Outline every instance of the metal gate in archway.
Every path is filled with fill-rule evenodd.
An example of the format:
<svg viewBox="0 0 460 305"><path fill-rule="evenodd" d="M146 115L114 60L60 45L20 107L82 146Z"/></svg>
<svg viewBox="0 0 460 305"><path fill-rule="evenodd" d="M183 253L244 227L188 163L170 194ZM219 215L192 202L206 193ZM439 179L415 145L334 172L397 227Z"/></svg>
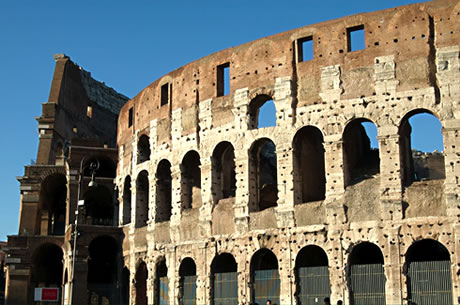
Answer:
<svg viewBox="0 0 460 305"><path fill-rule="evenodd" d="M270 299L274 305L277 304L279 305L280 287L280 280L279 276L278 269L269 269L267 270L258 270L254 271L254 284L253 282L254 303L261 305L265 304L268 299Z"/></svg>
<svg viewBox="0 0 460 305"><path fill-rule="evenodd" d="M227 272L223 273L216 273L212 276L214 277L213 282L213 305L231 305L238 304L238 277L237 272Z"/></svg>
<svg viewBox="0 0 460 305"><path fill-rule="evenodd" d="M451 263L447 260L443 261L417 261L409 263L408 274L408 284L409 298L413 304L422 305L452 304L453 300L452 292L451 271Z"/></svg>
<svg viewBox="0 0 460 305"><path fill-rule="evenodd" d="M183 285L182 290L182 300L181 305L195 305L196 303L196 275L193 275L189 276L183 276L182 279L183 283L181 284Z"/></svg>
<svg viewBox="0 0 460 305"><path fill-rule="evenodd" d="M323 304L323 300L331 295L330 288L329 273L328 266L315 266L313 267L300 267L298 270L298 276L300 292L298 296L298 300L301 305L319 304Z"/></svg>
<svg viewBox="0 0 460 305"><path fill-rule="evenodd" d="M384 272L383 264L357 264L355 265L351 265L350 275L351 285L351 293L350 298L351 304L358 305L386 305L385 286L386 278Z"/></svg>
<svg viewBox="0 0 460 305"><path fill-rule="evenodd" d="M165 275L165 277L159 277L158 282L158 304L161 305L168 305L169 303L169 298L168 283L168 279Z"/></svg>

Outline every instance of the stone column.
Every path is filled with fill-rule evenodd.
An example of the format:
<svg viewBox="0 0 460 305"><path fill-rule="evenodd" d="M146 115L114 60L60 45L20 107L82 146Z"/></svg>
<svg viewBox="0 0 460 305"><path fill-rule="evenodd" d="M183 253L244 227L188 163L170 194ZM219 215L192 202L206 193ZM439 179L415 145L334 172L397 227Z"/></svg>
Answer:
<svg viewBox="0 0 460 305"><path fill-rule="evenodd" d="M239 132L243 132L249 130L249 118L248 114L249 102L250 102L249 97L249 88L243 88L235 90L234 99L234 107L232 111L234 115L235 123L235 129Z"/></svg>
<svg viewBox="0 0 460 305"><path fill-rule="evenodd" d="M378 136L379 144L380 170L380 201L382 213L381 216L383 220L399 220L403 218L402 201L402 183L401 166L398 127L391 125L384 126L380 126L379 131L380 135Z"/></svg>
<svg viewBox="0 0 460 305"><path fill-rule="evenodd" d="M233 207L234 211L235 223L235 228L237 233L246 233L249 229L249 178L249 171L248 156L244 153L245 151L236 150L235 153L236 190L236 195L235 202Z"/></svg>
<svg viewBox="0 0 460 305"><path fill-rule="evenodd" d="M327 222L330 224L339 224L347 222L343 203L344 185L343 154L343 143L340 139L340 135L325 136L325 157L326 179L326 198L324 202L326 206L326 210Z"/></svg>
<svg viewBox="0 0 460 305"><path fill-rule="evenodd" d="M278 144L276 148L277 162L278 197L276 211L277 223L278 228L287 228L295 226L294 209L294 197L293 188L294 188L292 176L293 172L293 152L292 145L289 141L289 143ZM291 139L287 135L284 139Z"/></svg>
<svg viewBox="0 0 460 305"><path fill-rule="evenodd" d="M201 183L202 205L200 208L199 218L201 231L202 236L211 236L212 234L211 230L212 212L213 205L212 194L212 173L211 158L201 158L202 162L201 169Z"/></svg>
<svg viewBox="0 0 460 305"><path fill-rule="evenodd" d="M294 110L295 110L294 104L295 98L293 94L291 76L286 76L284 77L280 77L275 79L274 95L273 99L276 109L277 122L277 126L292 126L295 116Z"/></svg>
<svg viewBox="0 0 460 305"><path fill-rule="evenodd" d="M444 187L447 209L447 215L456 218L460 221L460 199L458 195L460 192L460 145L457 144L460 143L460 119L451 119L443 122L445 127L443 128L444 152L445 176Z"/></svg>
<svg viewBox="0 0 460 305"><path fill-rule="evenodd" d="M182 208L181 207L181 176L180 165L176 164L171 166L172 189L171 200L172 207L170 223L171 234L171 238L172 242L180 240L179 225L180 225Z"/></svg>
<svg viewBox="0 0 460 305"><path fill-rule="evenodd" d="M283 244L280 248L279 255L279 265L280 287L280 305L292 305L294 302L295 282L294 267L291 263L291 254L289 246L289 236L284 238L284 240L280 242ZM291 284L294 278L294 285Z"/></svg>
<svg viewBox="0 0 460 305"><path fill-rule="evenodd" d="M399 236L400 226L393 227L392 228L390 224L385 230L387 232L386 247L388 248L383 252L389 255L384 259L385 263L384 267L386 279L387 279L386 284L385 290L386 294L386 304L402 304L403 300L402 293L402 280L401 275L403 270L400 259L400 243Z"/></svg>

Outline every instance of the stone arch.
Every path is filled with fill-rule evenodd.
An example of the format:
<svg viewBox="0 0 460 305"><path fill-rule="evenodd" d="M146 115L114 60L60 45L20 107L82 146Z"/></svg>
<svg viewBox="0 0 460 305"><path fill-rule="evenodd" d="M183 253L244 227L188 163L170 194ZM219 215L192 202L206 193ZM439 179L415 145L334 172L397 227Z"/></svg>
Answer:
<svg viewBox="0 0 460 305"><path fill-rule="evenodd" d="M307 126L302 128L295 134L292 145L293 149L293 167L294 171L293 175L294 183L294 202L299 203L323 200L325 199L326 182L325 165L325 153L323 136L320 130L312 126Z"/></svg>
<svg viewBox="0 0 460 305"><path fill-rule="evenodd" d="M106 225L110 226L114 224L114 205L112 195L110 191L106 186L102 185L98 185L89 188L83 196L85 209L85 224L96 225Z"/></svg>
<svg viewBox="0 0 460 305"><path fill-rule="evenodd" d="M379 150L371 147L371 140L363 124L368 123L375 125L372 121L364 118L360 118L349 121L344 130L342 138L343 142L343 156L344 178L344 185L345 187L356 183L380 173L380 167Z"/></svg>
<svg viewBox="0 0 460 305"><path fill-rule="evenodd" d="M171 165L169 161L163 158L158 164L156 174L156 204L155 221L156 223L160 222L169 221L171 217L172 211L172 186Z"/></svg>
<svg viewBox="0 0 460 305"><path fill-rule="evenodd" d="M409 300L418 304L451 304L453 301L452 284L451 263L450 254L446 247L439 242L432 239L423 239L414 242L409 248L405 255L406 262L404 267L406 278L408 297Z"/></svg>
<svg viewBox="0 0 460 305"><path fill-rule="evenodd" d="M297 255L295 265L296 287L296 294L295 294L299 304L314 304L317 299L321 302L326 298L330 298L331 291L330 288L330 284L328 262L328 258L326 252L321 247L314 245L308 245L301 249Z"/></svg>
<svg viewBox="0 0 460 305"><path fill-rule="evenodd" d="M136 270L135 279L135 289L136 293L135 298L135 304L144 305L148 305L147 288L148 270L147 265L144 261L140 261L138 266Z"/></svg>
<svg viewBox="0 0 460 305"><path fill-rule="evenodd" d="M219 200L228 198L235 197L236 185L235 160L235 153L233 145L230 142L224 141L215 146L212 156L212 193L214 197L214 203L218 203Z"/></svg>
<svg viewBox="0 0 460 305"><path fill-rule="evenodd" d="M35 287L55 287L60 288L63 283L63 252L60 247L53 243L44 243L36 248L33 253L31 258L32 262L31 275L31 284Z"/></svg>
<svg viewBox="0 0 460 305"><path fill-rule="evenodd" d="M348 272L350 297L350 304L364 304L372 302L375 304L385 304L385 289L386 279L384 271L384 257L379 247L373 243L367 242L361 242L353 247L349 256Z"/></svg>
<svg viewBox="0 0 460 305"><path fill-rule="evenodd" d="M66 209L67 193L68 189L66 175L59 173L53 173L41 181L39 197L40 219L40 230L42 235L60 235L64 234L65 228Z"/></svg>
<svg viewBox="0 0 460 305"><path fill-rule="evenodd" d="M99 304L106 302L110 303L110 304L119 302L119 295L117 290L119 258L119 246L117 241L113 237L106 235L95 237L89 244L88 249L88 263L87 286L91 299L98 299Z"/></svg>
<svg viewBox="0 0 460 305"><path fill-rule="evenodd" d="M151 152L150 147L150 141L148 136L144 134L139 137L137 145L137 164L140 164L146 161L150 160L150 156Z"/></svg>
<svg viewBox="0 0 460 305"><path fill-rule="evenodd" d="M273 141L267 138L262 138L255 141L252 145L249 151L249 211L251 212L264 210L264 209L276 206L278 197L277 168L276 146Z"/></svg>
<svg viewBox="0 0 460 305"><path fill-rule="evenodd" d="M122 219L122 224L125 225L130 223L131 221L131 209L132 199L131 182L131 178L129 175L125 177L123 188L123 199L122 197L123 203L123 207L122 214L123 212Z"/></svg>
<svg viewBox="0 0 460 305"><path fill-rule="evenodd" d="M255 252L251 259L250 265L252 289L252 302L262 304L268 299L272 299L272 304L279 304L280 292L280 280L278 268L278 260L275 254L268 249L262 248Z"/></svg>
<svg viewBox="0 0 460 305"><path fill-rule="evenodd" d="M196 304L196 281L197 277L196 270L196 265L193 259L188 256L181 261L179 269L179 304Z"/></svg>
<svg viewBox="0 0 460 305"><path fill-rule="evenodd" d="M182 209L198 208L202 205L201 190L201 168L200 155L194 149L186 153L181 163L181 187Z"/></svg>
<svg viewBox="0 0 460 305"><path fill-rule="evenodd" d="M276 124L276 107L273 101L272 96L265 94L260 94L251 99L248 107L249 129L255 129L260 128L261 111L260 111L262 107L268 103L273 105L275 108L275 112L269 114L272 118L263 118L270 120L270 122L274 121L274 124L270 124L269 126L275 126Z"/></svg>
<svg viewBox="0 0 460 305"><path fill-rule="evenodd" d="M231 303L238 304L238 276L237 263L233 255L229 253L222 253L215 256L211 264L211 297L214 305L215 304Z"/></svg>
<svg viewBox="0 0 460 305"><path fill-rule="evenodd" d="M444 156L443 152L436 151L430 152L416 151L413 147L413 140L412 136L414 131L409 120L417 116L425 114L426 118L436 118L436 120L442 128L442 126L438 116L431 111L426 109L414 109L405 114L400 123L399 128L399 139L400 153L401 169L404 185L410 185L413 181L440 179L445 179L445 173ZM427 132L434 129L433 122L429 124L424 124L425 132ZM439 140L443 141L443 136L441 132L437 135L439 142Z"/></svg>
<svg viewBox="0 0 460 305"><path fill-rule="evenodd" d="M147 171L143 169L138 175L136 181L136 211L135 228L139 228L147 225L149 214L149 176Z"/></svg>

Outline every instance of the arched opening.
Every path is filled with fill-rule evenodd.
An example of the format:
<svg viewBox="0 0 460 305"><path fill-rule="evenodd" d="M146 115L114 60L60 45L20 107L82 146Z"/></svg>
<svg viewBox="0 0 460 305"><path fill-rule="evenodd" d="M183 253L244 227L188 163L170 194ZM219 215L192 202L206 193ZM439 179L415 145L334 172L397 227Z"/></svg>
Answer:
<svg viewBox="0 0 460 305"><path fill-rule="evenodd" d="M63 250L55 244L47 243L38 247L34 252L32 256L32 264L31 281L34 288L46 287L53 288L61 288L63 281Z"/></svg>
<svg viewBox="0 0 460 305"><path fill-rule="evenodd" d="M350 265L349 271L350 283L350 304L359 305L373 304L380 305L386 304L385 295L385 288L386 278L384 272L384 260L383 255L379 247L374 244L367 242L363 242L354 247L350 255L349 261Z"/></svg>
<svg viewBox="0 0 460 305"><path fill-rule="evenodd" d="M179 297L179 304L184 305L196 305L196 266L192 258L185 258L181 263L179 270L180 281L179 286L180 284L179 292L180 290Z"/></svg>
<svg viewBox="0 0 460 305"><path fill-rule="evenodd" d="M293 166L294 170L294 180L295 184L294 188L295 194L294 193L295 203L300 203L316 201L325 199L326 180L325 171L325 164L323 138L321 131L315 127L311 126L307 126L299 130L296 134L293 141L294 157L294 162Z"/></svg>
<svg viewBox="0 0 460 305"><path fill-rule="evenodd" d="M172 209L171 197L172 191L171 165L169 161L164 159L160 161L157 168L156 179L156 205L155 222L160 222L169 221L171 217Z"/></svg>
<svg viewBox="0 0 460 305"><path fill-rule="evenodd" d="M155 289L154 288L155 300L155 304L165 305L169 304L168 274L168 270L166 265L166 261L163 259L157 263L156 266Z"/></svg>
<svg viewBox="0 0 460 305"><path fill-rule="evenodd" d="M66 177L62 174L52 174L44 179L40 186L39 204L41 212L40 231L42 235L63 235L65 230L66 205L67 191L67 184Z"/></svg>
<svg viewBox="0 0 460 305"><path fill-rule="evenodd" d="M231 143L225 141L218 144L214 150L212 157L212 180L213 178L212 185L213 189L214 201L216 203L221 199L235 197L236 185L235 162L234 148Z"/></svg>
<svg viewBox="0 0 460 305"><path fill-rule="evenodd" d="M352 121L346 126L343 134L344 182L345 187L351 185L355 184L363 180L371 177L379 173L380 168L380 164L376 127L371 121L364 119L357 119Z"/></svg>
<svg viewBox="0 0 460 305"><path fill-rule="evenodd" d="M444 163L442 126L440 122L434 115L423 109L419 109L411 112L405 116L401 123L399 130L401 168L405 185L409 185L415 181L441 179L445 179L445 168Z"/></svg>
<svg viewBox="0 0 460 305"><path fill-rule="evenodd" d="M231 254L227 253L223 253L216 256L213 260L211 267L212 281L211 279L212 287L212 295L213 305L217 305L238 304L238 281L237 264L234 258Z"/></svg>
<svg viewBox="0 0 460 305"><path fill-rule="evenodd" d="M249 157L249 171L250 175L249 179L250 189L250 202L249 207L251 212L264 210L265 209L276 206L278 197L277 178L277 165L276 146L269 138L263 138L256 141L252 146Z"/></svg>
<svg viewBox="0 0 460 305"><path fill-rule="evenodd" d="M266 300L268 299L272 300L272 304L279 304L280 290L280 281L278 267L278 261L274 253L267 249L259 249L253 256L251 260L251 278L253 293L253 303L265 304Z"/></svg>
<svg viewBox="0 0 460 305"><path fill-rule="evenodd" d="M136 185L136 214L135 227L138 228L143 227L147 225L148 218L149 204L149 183L148 172L144 170L140 172L137 178Z"/></svg>
<svg viewBox="0 0 460 305"><path fill-rule="evenodd" d="M131 221L131 202L132 198L131 187L131 178L132 177L128 176L125 179L123 189L123 207L122 224L125 225L130 223Z"/></svg>
<svg viewBox="0 0 460 305"><path fill-rule="evenodd" d="M120 299L121 305L129 305L130 295L130 272L128 268L124 267L121 274L120 293Z"/></svg>
<svg viewBox="0 0 460 305"><path fill-rule="evenodd" d="M408 299L414 304L453 304L452 285L451 264L449 251L440 243L434 240L428 239L417 241L408 249L406 256L407 277Z"/></svg>
<svg viewBox="0 0 460 305"><path fill-rule="evenodd" d="M140 136L138 141L137 148L137 164L138 164L142 163L148 160L150 160L150 152L151 154L150 148L149 137L145 134Z"/></svg>
<svg viewBox="0 0 460 305"><path fill-rule="evenodd" d="M93 225L105 225L109 226L113 225L114 210L113 205L113 201L112 196L110 192L106 187L101 185L97 185L89 188L87 192L83 195L85 206L85 223Z"/></svg>
<svg viewBox="0 0 460 305"><path fill-rule="evenodd" d="M330 290L330 285L328 263L327 255L323 249L317 246L311 245L303 248L298 254L296 259L295 270L297 291L296 293L298 304L314 304L320 302L320 303L326 298L330 298L331 291Z"/></svg>
<svg viewBox="0 0 460 305"><path fill-rule="evenodd" d="M141 262L138 267L135 276L135 286L136 290L135 303L137 305L146 305L148 304L147 295L147 285L148 271L147 266L145 262Z"/></svg>
<svg viewBox="0 0 460 305"><path fill-rule="evenodd" d="M201 193L201 180L200 157L197 152L192 150L187 153L184 157L181 164L182 177L182 209L199 208L202 202Z"/></svg>
<svg viewBox="0 0 460 305"><path fill-rule="evenodd" d="M88 266L87 285L92 305L93 304L115 304L119 303L119 296L117 286L118 279L117 278L118 263L117 259L118 255L118 249L117 242L112 237L106 236L100 236L91 241L88 248L89 255L88 260Z"/></svg>
<svg viewBox="0 0 460 305"><path fill-rule="evenodd" d="M276 126L276 108L272 99L269 95L261 94L252 99L249 105L249 129L254 129L268 127Z"/></svg>

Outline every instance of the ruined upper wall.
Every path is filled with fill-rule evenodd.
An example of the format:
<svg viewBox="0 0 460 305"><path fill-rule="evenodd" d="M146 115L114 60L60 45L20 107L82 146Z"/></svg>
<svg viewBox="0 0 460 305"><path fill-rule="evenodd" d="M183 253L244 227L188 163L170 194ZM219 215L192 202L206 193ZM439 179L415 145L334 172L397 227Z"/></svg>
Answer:
<svg viewBox="0 0 460 305"><path fill-rule="evenodd" d="M71 61L69 57L63 54L56 54L54 57L56 61L56 65L51 86L48 102L42 104L42 114L38 118L40 139L37 157L37 164L55 164L56 151L64 149L69 143L78 138L88 140L98 145L107 145L114 148L116 141L116 124L119 111L128 98L102 83L92 78L91 74L78 65Z"/></svg>
<svg viewBox="0 0 460 305"><path fill-rule="evenodd" d="M321 68L334 65L340 65L341 75L341 99L347 99L374 95L376 90L374 83L374 61L376 57L390 55L394 56L396 78L399 80L397 91L411 90L431 87L435 81L434 53L436 48L457 45L460 35L458 28L460 6L458 0L439 0L375 12L355 15L304 27L264 38L215 53L190 63L160 78L147 87L125 105L120 113L118 138L119 144L128 143L136 130L141 131L147 128L153 119L158 119L159 127L164 130L164 138L168 139L171 127L169 121L173 110L181 108L185 116L189 115L193 117L197 110L196 105L205 100L212 99L213 126L218 126L233 121L233 97L236 89L248 88L251 93L257 91L273 91L274 78L288 76L297 82L297 107L321 103ZM217 66L229 63L230 71L230 95L217 97ZM363 25L365 33L365 49L351 52L348 47L347 30ZM314 55L312 60L299 62L298 41L306 37L311 37L313 41ZM161 106L161 87L166 84L169 86L170 92L168 104ZM184 134L196 131L197 121L182 126ZM129 128L128 119L130 107L133 109L133 123Z"/></svg>

